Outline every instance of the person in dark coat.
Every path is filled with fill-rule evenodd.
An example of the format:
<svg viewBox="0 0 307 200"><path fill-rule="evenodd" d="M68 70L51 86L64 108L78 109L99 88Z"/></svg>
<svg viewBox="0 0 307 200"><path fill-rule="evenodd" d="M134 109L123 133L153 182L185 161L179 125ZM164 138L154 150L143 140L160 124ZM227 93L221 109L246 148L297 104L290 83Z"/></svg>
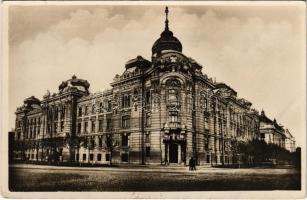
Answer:
<svg viewBox="0 0 307 200"><path fill-rule="evenodd" d="M193 167L193 158L192 156L189 160L189 170L191 171Z"/></svg>
<svg viewBox="0 0 307 200"><path fill-rule="evenodd" d="M192 159L192 170L196 171L196 160L193 156Z"/></svg>

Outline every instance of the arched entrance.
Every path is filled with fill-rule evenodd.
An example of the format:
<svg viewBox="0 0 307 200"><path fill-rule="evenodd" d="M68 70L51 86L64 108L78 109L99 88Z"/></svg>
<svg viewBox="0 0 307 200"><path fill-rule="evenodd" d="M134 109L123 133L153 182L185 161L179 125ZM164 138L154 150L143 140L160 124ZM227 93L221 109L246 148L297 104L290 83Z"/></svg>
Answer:
<svg viewBox="0 0 307 200"><path fill-rule="evenodd" d="M169 163L178 163L178 144L173 142L172 141L169 145Z"/></svg>
<svg viewBox="0 0 307 200"><path fill-rule="evenodd" d="M171 140L165 140L163 141L165 146L164 154L165 156L164 158L165 164L180 164L185 163L186 159L186 141L184 140L175 140L169 139Z"/></svg>

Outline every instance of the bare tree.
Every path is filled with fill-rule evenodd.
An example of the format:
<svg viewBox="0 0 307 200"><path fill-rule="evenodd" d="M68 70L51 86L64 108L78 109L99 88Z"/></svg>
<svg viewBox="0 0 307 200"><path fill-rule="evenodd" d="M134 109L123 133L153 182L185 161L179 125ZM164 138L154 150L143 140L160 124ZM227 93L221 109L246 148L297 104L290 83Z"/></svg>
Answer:
<svg viewBox="0 0 307 200"><path fill-rule="evenodd" d="M104 146L104 147L110 154L110 165L112 165L113 153L117 148L118 150L119 145L117 140L114 139L114 134L110 133L111 134L107 134L106 137L106 142Z"/></svg>

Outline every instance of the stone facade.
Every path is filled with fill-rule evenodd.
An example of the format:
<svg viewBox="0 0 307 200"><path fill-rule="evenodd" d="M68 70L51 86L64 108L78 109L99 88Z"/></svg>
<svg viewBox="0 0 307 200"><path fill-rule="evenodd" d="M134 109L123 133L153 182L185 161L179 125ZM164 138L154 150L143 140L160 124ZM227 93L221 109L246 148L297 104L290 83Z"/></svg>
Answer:
<svg viewBox="0 0 307 200"><path fill-rule="evenodd" d="M160 37L153 45L151 62L139 56L127 62L123 74L115 76L110 89L99 93L89 93L89 82L74 76L70 79L61 83L58 92L53 94L47 93L42 100L32 97L25 99L24 104L16 110L15 149L15 158L42 161L53 161L95 163L106 163L110 162L124 164L172 164L185 165L190 157L194 156L199 164L231 164L236 162L236 156L232 145L234 141L245 141L262 138L261 134L265 135L264 139L270 143L270 134L281 136L272 140L285 147L285 135L278 129L267 128L266 122L252 106L251 102L237 96L237 92L225 83L217 83L203 73L203 67L194 60L182 53L182 45L169 29L166 17L165 28ZM274 122L270 121L273 127Z"/></svg>

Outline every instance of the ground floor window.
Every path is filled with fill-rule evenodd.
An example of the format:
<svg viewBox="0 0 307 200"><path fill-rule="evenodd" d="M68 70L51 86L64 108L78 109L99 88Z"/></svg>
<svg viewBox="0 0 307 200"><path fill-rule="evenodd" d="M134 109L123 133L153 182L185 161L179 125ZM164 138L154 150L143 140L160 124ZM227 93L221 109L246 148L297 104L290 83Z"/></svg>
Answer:
<svg viewBox="0 0 307 200"><path fill-rule="evenodd" d="M79 154L76 154L76 161L79 161Z"/></svg>
<svg viewBox="0 0 307 200"><path fill-rule="evenodd" d="M123 153L122 155L121 153L121 158L122 162L128 162L128 154L127 153Z"/></svg>
<svg viewBox="0 0 307 200"><path fill-rule="evenodd" d="M209 163L210 163L210 155L207 155L206 158L206 162Z"/></svg>
<svg viewBox="0 0 307 200"><path fill-rule="evenodd" d="M86 154L83 154L83 161L87 160L86 159Z"/></svg>
<svg viewBox="0 0 307 200"><path fill-rule="evenodd" d="M101 156L102 158L101 154L97 154L97 161L101 161Z"/></svg>
<svg viewBox="0 0 307 200"><path fill-rule="evenodd" d="M110 161L110 154L106 154L106 161Z"/></svg>
<svg viewBox="0 0 307 200"><path fill-rule="evenodd" d="M90 154L90 161L93 161L94 155L95 154Z"/></svg>

